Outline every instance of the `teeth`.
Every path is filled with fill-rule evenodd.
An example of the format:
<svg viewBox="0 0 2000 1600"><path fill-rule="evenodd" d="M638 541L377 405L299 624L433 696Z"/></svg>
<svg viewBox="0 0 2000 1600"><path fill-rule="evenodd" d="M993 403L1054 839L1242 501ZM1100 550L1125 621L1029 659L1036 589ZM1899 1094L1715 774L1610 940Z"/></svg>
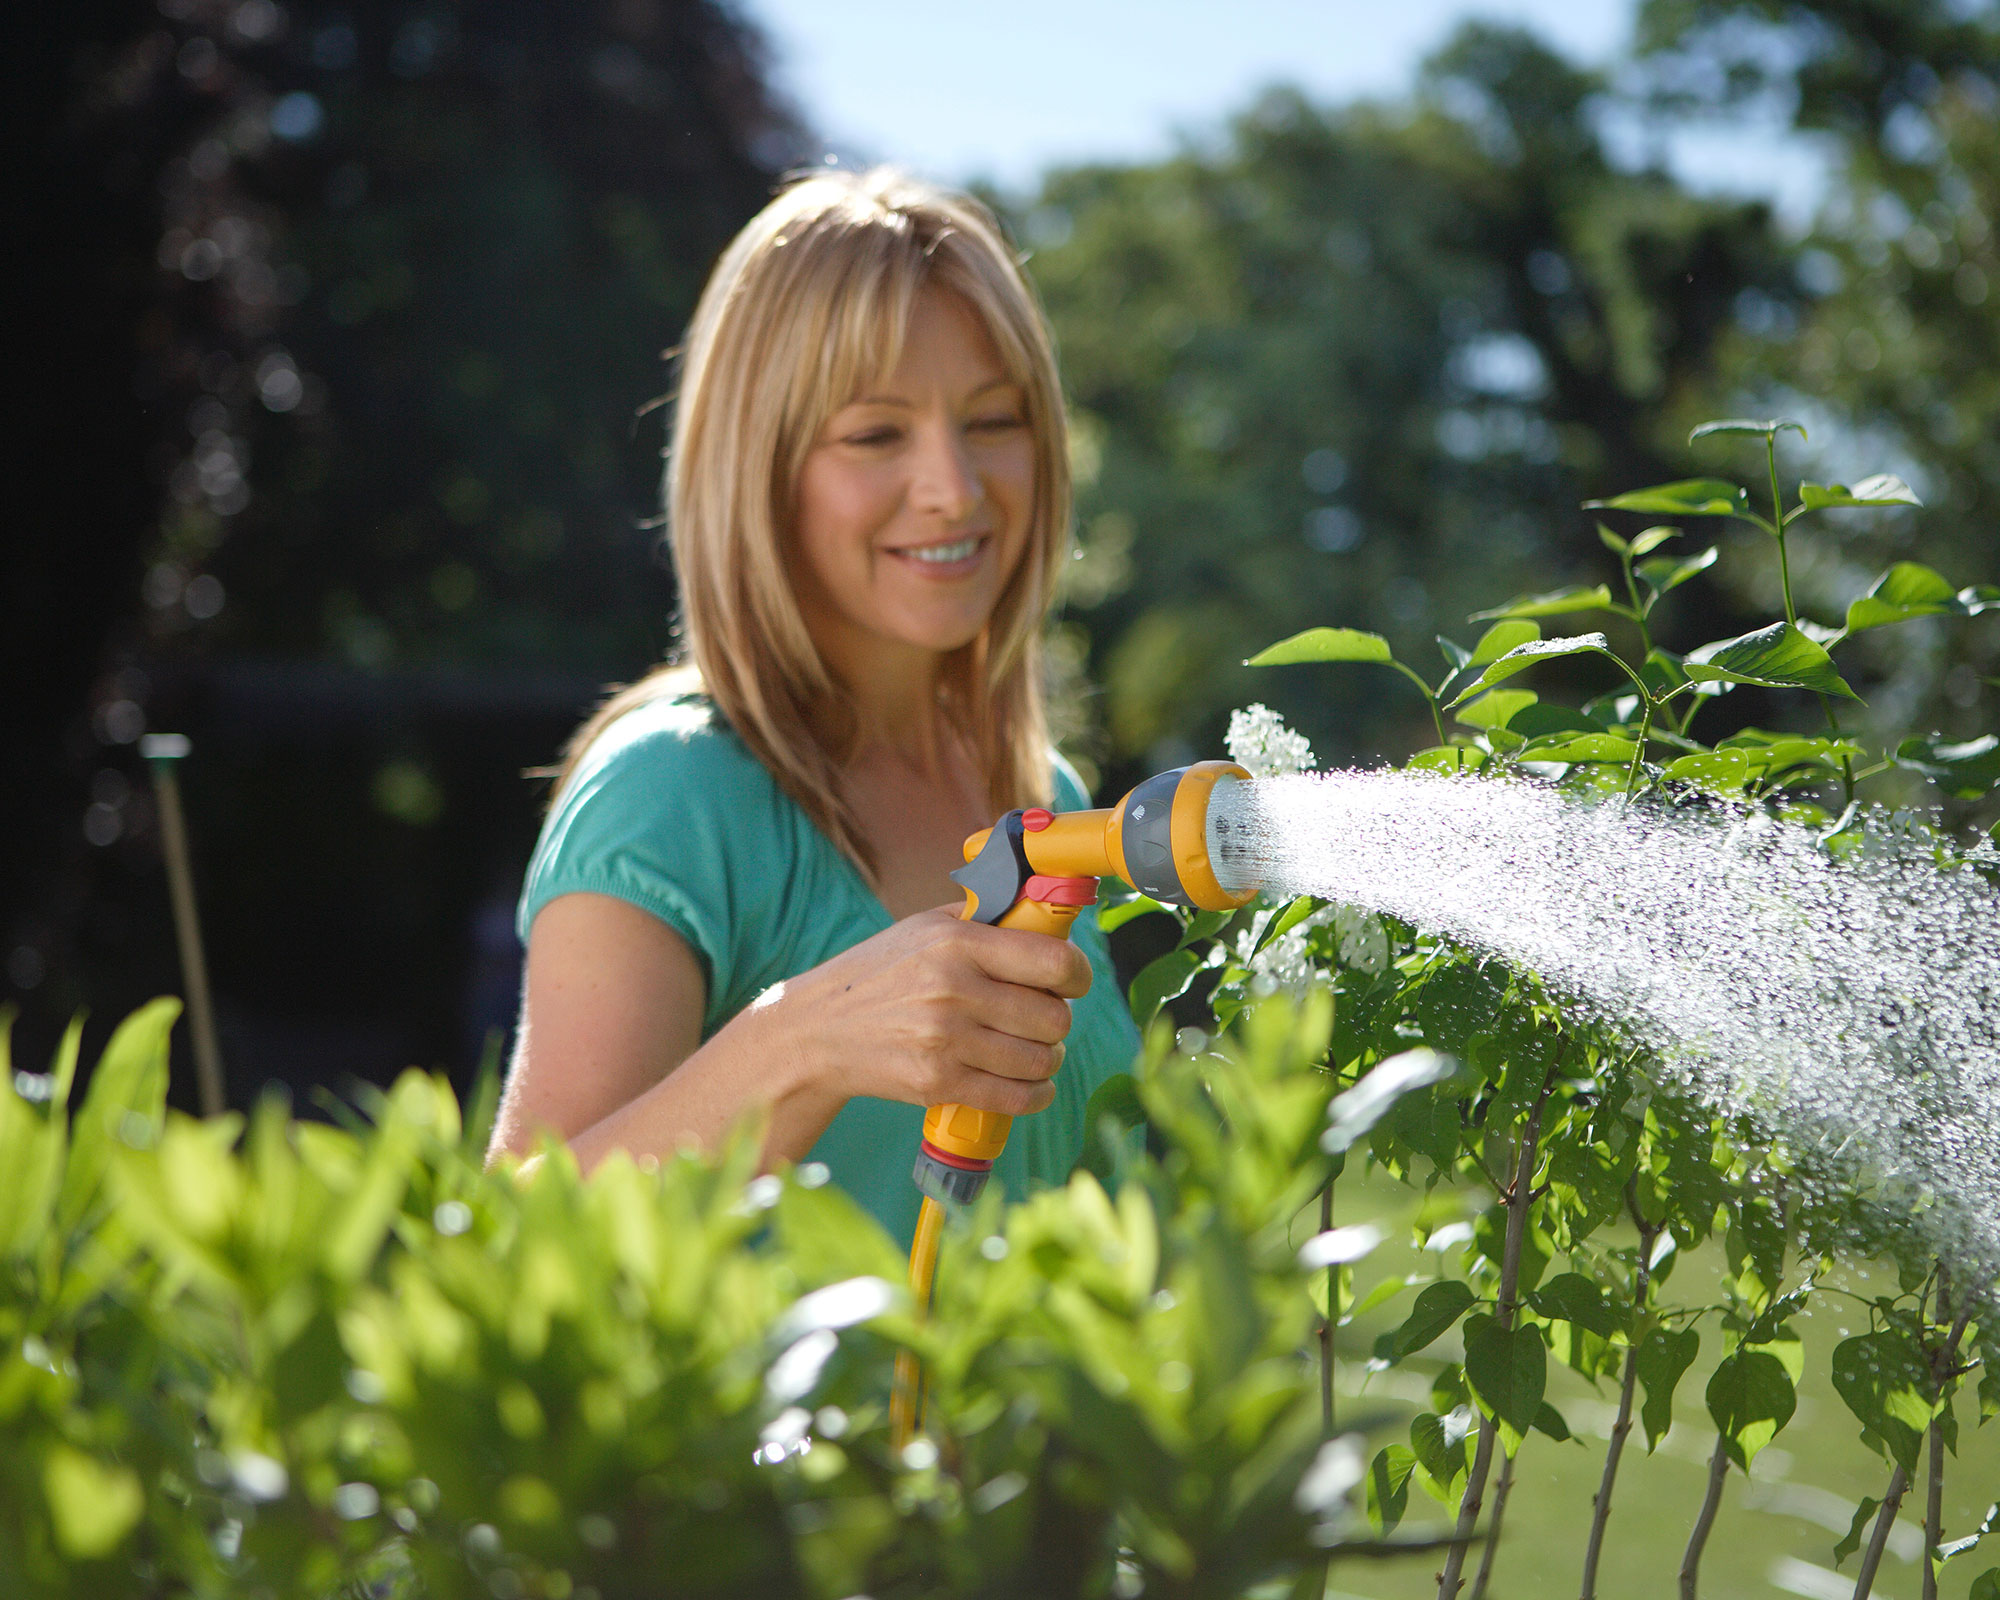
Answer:
<svg viewBox="0 0 2000 1600"><path fill-rule="evenodd" d="M975 536L958 542L927 547L905 549L902 553L920 561L942 564L965 560L974 554L980 542L979 537Z"/></svg>

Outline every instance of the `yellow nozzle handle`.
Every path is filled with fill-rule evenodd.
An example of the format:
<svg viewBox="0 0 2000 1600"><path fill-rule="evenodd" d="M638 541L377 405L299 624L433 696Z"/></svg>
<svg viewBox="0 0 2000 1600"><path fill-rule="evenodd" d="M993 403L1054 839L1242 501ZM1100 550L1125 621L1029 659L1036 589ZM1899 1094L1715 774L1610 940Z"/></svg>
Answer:
<svg viewBox="0 0 2000 1600"><path fill-rule="evenodd" d="M941 1104L928 1107L923 1130L924 1141L943 1156L990 1165L1004 1149L1011 1126L1011 1115L955 1104ZM1073 905L1059 905L1023 898L1000 918L998 926L1041 933L1068 940L1080 907Z"/></svg>

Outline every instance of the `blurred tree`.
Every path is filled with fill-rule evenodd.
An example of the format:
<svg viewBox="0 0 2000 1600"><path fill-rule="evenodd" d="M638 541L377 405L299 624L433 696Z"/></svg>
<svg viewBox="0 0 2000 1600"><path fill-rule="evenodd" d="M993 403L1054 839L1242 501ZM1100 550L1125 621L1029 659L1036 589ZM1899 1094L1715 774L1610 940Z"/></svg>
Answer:
<svg viewBox="0 0 2000 1600"><path fill-rule="evenodd" d="M1235 663L1276 637L1318 623L1383 630L1407 660L1435 659L1432 632L1472 637L1465 614L1522 589L1601 573L1602 555L1581 499L1687 473L1685 449L1661 421L1686 394L1711 390L1713 361L1746 289L1785 305L1798 299L1787 250L1764 205L1691 197L1660 172L1616 169L1597 134L1592 102L1604 86L1516 30L1471 24L1427 64L1412 105L1319 110L1291 92L1269 93L1216 144L1153 166L1056 172L1019 217L1056 326L1081 428L1081 544L1069 614L1088 630L1088 668L1104 685L1101 753L1123 771L1219 743L1225 710L1252 698L1270 699L1335 760L1433 741L1421 702L1385 676L1245 673ZM1728 603L1699 589L1676 596L1683 606Z"/></svg>
<svg viewBox="0 0 2000 1600"><path fill-rule="evenodd" d="M1800 314L1754 306L1756 332L1723 353L1721 383L1765 408L1806 419L1830 458L1852 459L1865 441L1883 468L1910 478L1926 508L1843 520L1843 548L1800 573L1804 595L1821 616L1834 619L1887 560L1931 561L1957 584L2000 581L2000 126L2000 7L1989 0L1647 0L1641 9L1642 89L1661 118L1763 116L1816 137L1830 160L1830 193L1797 257ZM1919 627L1871 637L1884 724L1923 722L1965 736L1987 725L2000 666L2000 627L1990 618L1969 629Z"/></svg>
<svg viewBox="0 0 2000 1600"><path fill-rule="evenodd" d="M242 1076L321 1075L314 1053L379 1076L414 1058L466 1066L485 965L516 959L502 915L534 829L539 797L520 770L547 760L599 683L638 672L666 646L672 586L653 554L659 434L638 415L667 383L661 352L677 338L714 254L808 145L796 122L764 89L762 40L721 0L493 0L477 5L417 0L162 0L157 13L89 61L77 116L135 172L119 201L144 219L144 247L118 269L151 292L134 337L151 456L105 469L155 479L163 492L149 556L119 572L123 619L101 651L93 733L80 750L93 809L26 894L44 968L28 1021L45 1032L85 995L108 1008L176 981L134 740L147 725L184 727L196 740L187 780L213 967Z"/></svg>

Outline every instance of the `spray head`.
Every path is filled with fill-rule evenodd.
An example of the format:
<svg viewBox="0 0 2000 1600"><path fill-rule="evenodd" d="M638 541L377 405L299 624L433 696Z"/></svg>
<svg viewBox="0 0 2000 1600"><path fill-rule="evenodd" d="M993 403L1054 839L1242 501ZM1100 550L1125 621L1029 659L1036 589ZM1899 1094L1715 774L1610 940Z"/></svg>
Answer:
<svg viewBox="0 0 2000 1600"><path fill-rule="evenodd" d="M1255 863L1226 798L1230 790L1251 777L1245 768L1228 761L1210 760L1160 773L1138 784L1113 807L1057 814L1040 809L1013 812L965 841L966 866L951 875L968 893L967 919L997 923L1033 877L1088 878L1115 876L1160 902L1211 910L1231 910L1249 901L1260 887Z"/></svg>

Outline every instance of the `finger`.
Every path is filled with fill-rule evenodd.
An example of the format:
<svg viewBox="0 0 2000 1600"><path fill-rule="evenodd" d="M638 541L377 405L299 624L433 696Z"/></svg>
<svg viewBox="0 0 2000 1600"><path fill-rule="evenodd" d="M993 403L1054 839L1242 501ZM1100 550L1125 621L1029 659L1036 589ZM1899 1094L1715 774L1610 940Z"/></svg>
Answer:
<svg viewBox="0 0 2000 1600"><path fill-rule="evenodd" d="M952 1076L951 1098L953 1103L1016 1117L1034 1114L1051 1104L1055 1095L1054 1085L1045 1079L1019 1079L963 1067Z"/></svg>
<svg viewBox="0 0 2000 1600"><path fill-rule="evenodd" d="M1062 1042L1047 1044L1033 1042L1008 1034L980 1028L961 1041L956 1054L960 1064L988 1075L1019 1081L1038 1082L1053 1077L1064 1059L1066 1047Z"/></svg>
<svg viewBox="0 0 2000 1600"><path fill-rule="evenodd" d="M1042 989L997 981L978 974L968 978L964 1000L966 1017L987 1029L1036 1043L1052 1044L1065 1038L1075 1019L1069 1003Z"/></svg>
<svg viewBox="0 0 2000 1600"><path fill-rule="evenodd" d="M1092 973L1087 956L1067 940L1024 930L966 924L963 932L974 959L992 979L1039 989L1070 999L1080 998L1089 991Z"/></svg>

